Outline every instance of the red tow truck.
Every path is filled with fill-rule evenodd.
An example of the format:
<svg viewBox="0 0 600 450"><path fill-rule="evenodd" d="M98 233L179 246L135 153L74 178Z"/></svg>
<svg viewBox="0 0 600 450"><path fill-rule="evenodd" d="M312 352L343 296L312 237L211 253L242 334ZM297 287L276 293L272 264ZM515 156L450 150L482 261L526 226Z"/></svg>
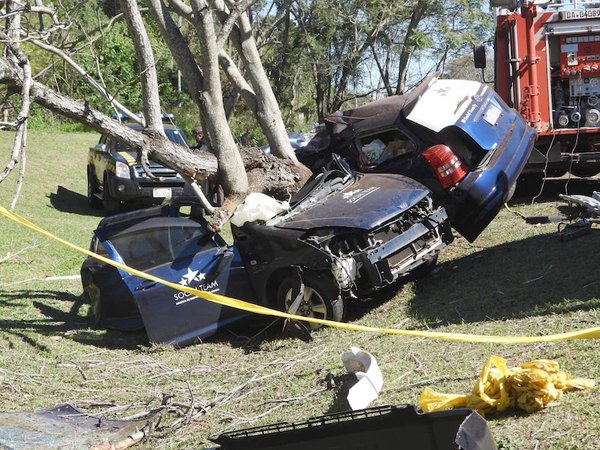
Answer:
<svg viewBox="0 0 600 450"><path fill-rule="evenodd" d="M600 173L600 1L568 0L490 0L496 19L494 43L495 55L495 89L508 105L517 109L530 126L536 129L538 137L535 147L523 173L542 173L548 177L562 176L567 172L580 177L589 177ZM485 45L479 45L474 50L475 68L485 68Z"/></svg>

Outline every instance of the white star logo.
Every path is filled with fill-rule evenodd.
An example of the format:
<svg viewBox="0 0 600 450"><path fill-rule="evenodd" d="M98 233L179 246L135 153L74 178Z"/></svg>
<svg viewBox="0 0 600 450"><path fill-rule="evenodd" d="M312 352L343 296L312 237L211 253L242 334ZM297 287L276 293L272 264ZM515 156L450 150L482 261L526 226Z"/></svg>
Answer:
<svg viewBox="0 0 600 450"><path fill-rule="evenodd" d="M181 279L179 283L180 284L184 286L189 286L189 282L190 283L195 279L199 272L200 271L194 271L189 268L187 270L187 274L184 275ZM202 279L203 279L205 275L201 273Z"/></svg>

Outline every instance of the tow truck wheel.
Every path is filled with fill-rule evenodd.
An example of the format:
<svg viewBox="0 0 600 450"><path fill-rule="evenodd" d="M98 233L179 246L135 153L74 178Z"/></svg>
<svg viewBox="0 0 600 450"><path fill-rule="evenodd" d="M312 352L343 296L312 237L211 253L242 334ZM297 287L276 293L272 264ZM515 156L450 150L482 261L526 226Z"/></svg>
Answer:
<svg viewBox="0 0 600 450"><path fill-rule="evenodd" d="M600 169L598 167L594 166L589 167L587 166L581 165L583 166L573 166L571 169L571 173L576 176L582 178L588 178L597 175Z"/></svg>
<svg viewBox="0 0 600 450"><path fill-rule="evenodd" d="M344 302L340 295L340 291L328 277L316 274L304 273L302 279L304 286L304 292L297 303L296 301L300 289L299 278L297 274L286 276L281 282L277 291L277 305L279 309L296 315L336 321L342 321L344 317ZM312 330L320 328L320 324L311 323L306 325Z"/></svg>
<svg viewBox="0 0 600 450"><path fill-rule="evenodd" d="M108 178L106 174L104 177L104 186L102 202L103 209L109 214L114 214L119 212L120 206L120 201L111 196L108 186Z"/></svg>
<svg viewBox="0 0 600 450"><path fill-rule="evenodd" d="M90 169L88 169L87 174L87 195L88 205L93 209L98 209L102 206L99 198L94 194L98 193L96 180L95 179L90 172Z"/></svg>

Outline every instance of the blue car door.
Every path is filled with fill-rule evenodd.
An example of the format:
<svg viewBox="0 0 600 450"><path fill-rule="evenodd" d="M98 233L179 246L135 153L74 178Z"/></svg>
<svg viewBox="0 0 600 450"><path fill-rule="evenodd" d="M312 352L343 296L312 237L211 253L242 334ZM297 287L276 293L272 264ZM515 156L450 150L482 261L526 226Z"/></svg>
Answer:
<svg viewBox="0 0 600 450"><path fill-rule="evenodd" d="M148 280L140 280L133 290L133 294L141 315L150 341L178 345L183 345L213 335L219 328L248 315L242 311L233 309ZM190 257L177 260L152 268L148 273L171 282L208 292L224 295L234 295L243 289L247 293L251 291L244 268L238 264L240 258L233 249L226 247L205 249Z"/></svg>
<svg viewBox="0 0 600 450"><path fill-rule="evenodd" d="M209 234L204 227L193 221L164 217L145 222L144 226L112 238L111 242L125 263L139 270L172 283L222 295L235 297L246 296L243 300L253 301L252 289L237 249L226 245L219 236ZM140 312L150 342L183 345L212 335L221 327L245 316L245 312L221 305L166 286L160 283L129 275L126 281Z"/></svg>

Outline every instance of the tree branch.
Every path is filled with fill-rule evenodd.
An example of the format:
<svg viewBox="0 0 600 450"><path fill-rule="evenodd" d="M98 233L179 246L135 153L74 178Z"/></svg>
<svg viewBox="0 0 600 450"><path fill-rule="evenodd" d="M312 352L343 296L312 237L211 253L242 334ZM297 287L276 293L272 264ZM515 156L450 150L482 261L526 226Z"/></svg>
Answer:
<svg viewBox="0 0 600 450"><path fill-rule="evenodd" d="M103 86L98 83L89 73L73 60L70 56L60 49L56 47L36 39L31 40L31 42L40 48L52 53L61 58L78 73L95 89L109 102L114 109L124 114L133 121L143 126L144 122L143 119L123 105Z"/></svg>
<svg viewBox="0 0 600 450"><path fill-rule="evenodd" d="M144 118L147 126L164 134L164 129L161 115L160 99L158 93L158 83L154 57L150 41L143 22L142 17L135 0L121 0L121 5L133 41L140 70L140 74L142 89L142 96L144 107Z"/></svg>

